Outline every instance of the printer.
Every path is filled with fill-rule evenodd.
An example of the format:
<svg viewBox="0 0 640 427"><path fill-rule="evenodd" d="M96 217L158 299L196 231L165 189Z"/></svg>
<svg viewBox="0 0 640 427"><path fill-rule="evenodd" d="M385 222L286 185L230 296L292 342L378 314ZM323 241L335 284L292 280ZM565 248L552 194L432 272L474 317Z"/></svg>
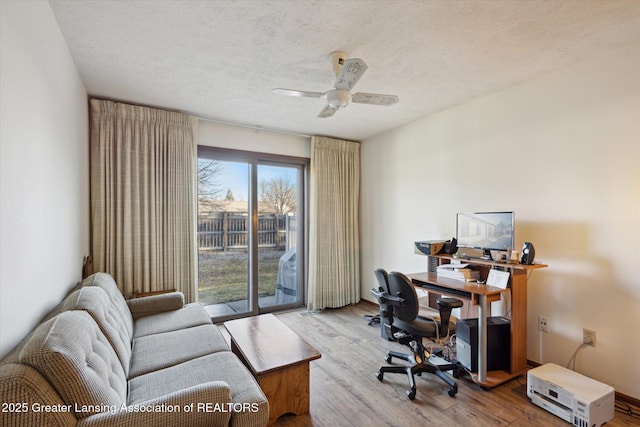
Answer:
<svg viewBox="0 0 640 427"><path fill-rule="evenodd" d="M600 426L614 417L615 392L612 387L570 370L551 363L548 363L527 371L527 395L532 402L575 426L584 427Z"/></svg>
<svg viewBox="0 0 640 427"><path fill-rule="evenodd" d="M416 241L414 251L417 254L430 256L428 255L436 255L440 253L444 249L446 241L442 240L430 240L426 241Z"/></svg>

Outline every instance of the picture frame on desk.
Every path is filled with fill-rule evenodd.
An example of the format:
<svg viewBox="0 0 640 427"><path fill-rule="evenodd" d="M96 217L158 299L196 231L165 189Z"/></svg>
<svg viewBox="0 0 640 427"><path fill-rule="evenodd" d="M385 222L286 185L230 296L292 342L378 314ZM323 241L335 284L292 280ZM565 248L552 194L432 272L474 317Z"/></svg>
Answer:
<svg viewBox="0 0 640 427"><path fill-rule="evenodd" d="M486 284L490 286L494 286L502 289L506 289L508 285L509 281L510 273L505 271L498 271L500 270L491 269L488 274Z"/></svg>

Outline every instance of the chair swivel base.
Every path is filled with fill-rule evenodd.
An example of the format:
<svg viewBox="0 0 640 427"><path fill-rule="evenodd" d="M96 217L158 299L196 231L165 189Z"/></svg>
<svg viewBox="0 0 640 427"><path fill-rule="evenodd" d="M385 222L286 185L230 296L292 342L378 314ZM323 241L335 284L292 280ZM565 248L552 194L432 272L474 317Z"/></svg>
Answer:
<svg viewBox="0 0 640 427"><path fill-rule="evenodd" d="M448 395L454 397L458 390L457 383L448 376L444 371L452 370L456 372L458 368L457 364L434 365L429 363L418 363L413 354L407 354L390 351L385 359L387 363L391 363L393 357L398 359L407 361L411 363L410 365L399 366L384 366L380 368L376 376L379 381L383 381L384 373L399 373L406 374L408 378L410 387L406 392L409 399L414 401L416 394L416 387L414 375L420 376L423 372L434 374L449 386Z"/></svg>

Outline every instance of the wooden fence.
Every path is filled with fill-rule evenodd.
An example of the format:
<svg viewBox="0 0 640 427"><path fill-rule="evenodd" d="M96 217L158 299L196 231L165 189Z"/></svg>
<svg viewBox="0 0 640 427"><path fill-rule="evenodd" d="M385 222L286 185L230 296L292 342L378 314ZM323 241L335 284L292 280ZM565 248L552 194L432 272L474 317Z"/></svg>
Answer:
<svg viewBox="0 0 640 427"><path fill-rule="evenodd" d="M225 251L236 249L247 249L248 243L249 215L241 213L217 212L211 214L199 215L198 224L198 238L199 250ZM296 245L296 216L259 213L258 218L258 248L265 248L272 247L278 250L287 250Z"/></svg>

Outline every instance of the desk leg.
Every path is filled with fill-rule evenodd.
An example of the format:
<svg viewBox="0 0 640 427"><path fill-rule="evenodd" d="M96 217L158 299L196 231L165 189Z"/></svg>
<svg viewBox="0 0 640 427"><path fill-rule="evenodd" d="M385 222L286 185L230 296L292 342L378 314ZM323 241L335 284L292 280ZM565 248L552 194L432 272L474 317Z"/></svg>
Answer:
<svg viewBox="0 0 640 427"><path fill-rule="evenodd" d="M487 296L480 293L479 298L478 334L478 345L479 349L478 354L478 380L481 384L487 380Z"/></svg>

